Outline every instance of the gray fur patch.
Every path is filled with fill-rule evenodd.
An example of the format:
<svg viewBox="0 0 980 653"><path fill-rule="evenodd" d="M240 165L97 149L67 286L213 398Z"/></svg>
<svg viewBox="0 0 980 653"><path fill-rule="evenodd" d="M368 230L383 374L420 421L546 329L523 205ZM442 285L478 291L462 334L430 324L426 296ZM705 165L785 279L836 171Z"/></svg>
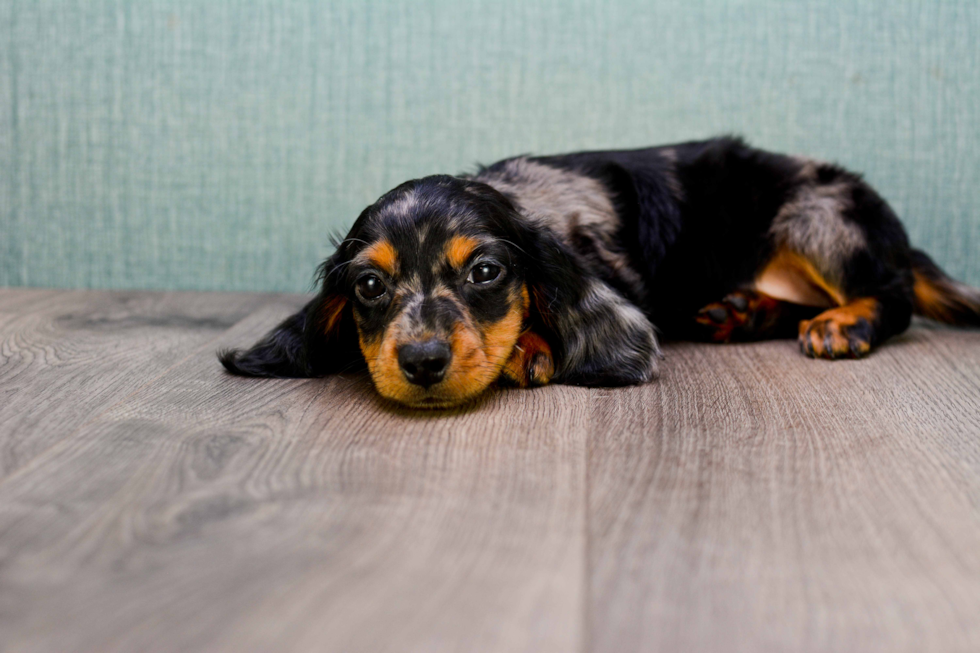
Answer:
<svg viewBox="0 0 980 653"><path fill-rule="evenodd" d="M685 198L685 194L676 172L677 152L672 148L666 148L659 151L660 155L665 159L668 165L665 176L667 185L674 199L678 202L683 202Z"/></svg>
<svg viewBox="0 0 980 653"><path fill-rule="evenodd" d="M389 201L381 208L384 215L403 217L409 216L418 203L418 199L414 190L406 190L397 198Z"/></svg>
<svg viewBox="0 0 980 653"><path fill-rule="evenodd" d="M404 340L419 340L436 336L444 337L448 336L446 330L426 316L427 307L431 308L434 302L450 302L459 319L465 318L468 314L452 291L444 285L438 285L427 292L416 288L405 289L399 292L396 296L399 302L397 312L391 320L391 324Z"/></svg>
<svg viewBox="0 0 980 653"><path fill-rule="evenodd" d="M826 165L824 162L807 157L791 155L787 157L800 166L796 174L797 181L815 183L817 179L818 173L820 167Z"/></svg>
<svg viewBox="0 0 980 653"><path fill-rule="evenodd" d="M609 192L601 182L583 174L550 166L521 157L505 162L494 170L481 173L474 179L491 186L512 200L525 218L552 233L569 248L595 267L587 277L588 286L576 304L555 312L556 328L565 347L565 354L556 378L584 374L602 378L627 378L645 382L657 377L660 352L653 325L639 308L607 283L594 275L612 273L613 277L638 294L643 292L642 278L632 267L617 238L621 225Z"/></svg>
<svg viewBox="0 0 980 653"><path fill-rule="evenodd" d="M851 193L853 188L847 181L823 185L808 183L800 187L789 201L784 204L773 221L770 232L777 246L787 248L806 257L831 281L839 281L842 266L854 252L867 246L863 230L859 225L845 218L844 213L852 207ZM801 174L808 170L808 164L804 164Z"/></svg>
<svg viewBox="0 0 980 653"><path fill-rule="evenodd" d="M501 170L479 174L475 179L494 187L517 203L526 216L546 225L567 242L571 233L571 222L580 226L594 228L597 232L612 238L619 226L619 220L607 191L599 181L572 171L563 170L535 162L523 157L506 161Z"/></svg>
<svg viewBox="0 0 980 653"><path fill-rule="evenodd" d="M492 186L517 204L523 215L541 226L551 229L561 241L580 254L588 254L576 246L576 241L587 240L590 244L590 253L599 258L599 263L630 287L643 288L642 278L631 266L616 237L621 225L610 195L600 181L576 172L552 167L520 157L505 162L500 169L480 173L474 179Z"/></svg>
<svg viewBox="0 0 980 653"><path fill-rule="evenodd" d="M661 354L654 328L642 311L605 283L594 278L578 304L566 312L559 313L557 328L562 335L566 349L561 373L570 373L587 364L591 367L599 367L618 373L628 369L636 370L644 382L657 377L659 373L657 361Z"/></svg>

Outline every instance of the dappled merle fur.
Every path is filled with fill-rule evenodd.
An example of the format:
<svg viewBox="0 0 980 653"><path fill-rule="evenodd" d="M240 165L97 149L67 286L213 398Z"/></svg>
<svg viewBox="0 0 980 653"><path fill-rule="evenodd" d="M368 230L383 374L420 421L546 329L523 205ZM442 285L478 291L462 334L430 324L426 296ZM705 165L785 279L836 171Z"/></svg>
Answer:
<svg viewBox="0 0 980 653"><path fill-rule="evenodd" d="M574 250L536 223L525 218L507 197L481 181L440 175L404 183L364 210L334 255L321 266L321 290L317 297L246 352L223 351L221 361L229 371L243 375L293 377L320 376L351 367L356 362L349 321L341 319L337 327L344 333L324 335L317 318L323 306L339 296L353 301L356 275L351 263L366 246L382 237L400 245L412 256L405 264L420 269L420 284L431 283L433 274L422 262L439 258L446 235L492 235L500 245L499 259L507 266L510 286L525 283L533 290L537 309L528 316L526 327L542 334L551 344L557 371L552 381L589 384L618 385L646 382L655 374L658 349L653 327L636 307L601 281ZM498 320L506 304L480 296L468 301L468 308L477 322ZM390 313L400 307L394 302L385 314L366 310L359 328L369 336L384 331ZM419 318L431 325L455 317L446 310L433 310ZM427 231L426 245L415 251L411 241L422 224ZM347 344L341 344L340 335L348 335Z"/></svg>
<svg viewBox="0 0 980 653"><path fill-rule="evenodd" d="M799 323L804 353L818 356L863 355L869 347L907 328L913 311L957 324L980 322L980 293L948 278L924 253L912 249L902 226L886 202L857 175L832 164L753 149L735 137L649 148L508 159L463 176L438 175L402 183L363 211L335 253L321 266L319 295L246 352L228 351L220 358L229 372L259 376L321 376L363 363L357 345L382 335L399 311L415 310L414 330L447 330L464 318L486 326L502 319L522 287L532 299L522 329L542 335L554 354L554 382L593 385L645 383L656 375L659 350L653 324L670 338L707 339L719 332L702 310L734 292L757 293L760 277L780 255L791 254L829 302L823 308L841 307L846 312L815 327L827 330L826 343L805 333L818 310L793 304L794 298L773 298L765 305L767 330L752 331L746 327L764 321L748 319L724 336L748 339L785 334ZM411 293L372 307L354 292L364 250L383 239L393 244L410 276ZM477 237L506 273L491 289L467 287L452 270L436 266L450 237ZM726 310L737 311L750 303L743 297L729 300ZM861 310L847 315L848 302L866 298ZM726 314L715 307L706 314L710 317ZM421 298L408 307L409 295Z"/></svg>

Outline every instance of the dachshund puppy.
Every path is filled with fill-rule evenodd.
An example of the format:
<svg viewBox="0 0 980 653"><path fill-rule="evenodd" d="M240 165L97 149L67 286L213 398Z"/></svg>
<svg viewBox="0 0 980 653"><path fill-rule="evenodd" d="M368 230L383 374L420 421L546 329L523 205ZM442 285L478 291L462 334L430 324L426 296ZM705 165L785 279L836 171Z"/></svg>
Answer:
<svg viewBox="0 0 980 653"><path fill-rule="evenodd" d="M803 354L819 359L858 358L889 337L907 329L913 312L953 324L980 325L980 291L948 278L925 253L911 248L902 226L885 201L857 175L830 164L752 149L739 139L727 137L655 148L506 159L471 175L427 177L402 184L365 209L319 271L320 291L314 299L248 350L220 353L221 362L233 374L271 377L315 377L366 364L379 394L414 407L449 407L475 397L493 383L525 387L554 383L600 386L642 384L656 377L660 353L656 331L667 337L722 342L798 337Z"/></svg>

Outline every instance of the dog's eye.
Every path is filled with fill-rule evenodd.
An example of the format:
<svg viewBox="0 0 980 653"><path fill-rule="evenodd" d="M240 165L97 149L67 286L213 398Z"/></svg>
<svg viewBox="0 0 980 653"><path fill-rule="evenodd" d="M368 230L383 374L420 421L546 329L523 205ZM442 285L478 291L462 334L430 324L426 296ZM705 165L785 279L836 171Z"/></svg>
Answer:
<svg viewBox="0 0 980 653"><path fill-rule="evenodd" d="M500 267L491 263L480 263L471 269L467 279L469 283L482 284L491 282L499 276L501 271Z"/></svg>
<svg viewBox="0 0 980 653"><path fill-rule="evenodd" d="M368 275L358 280L357 285L357 290L361 297L366 300L371 300L376 299L382 296L386 293L386 287L379 277L375 275Z"/></svg>

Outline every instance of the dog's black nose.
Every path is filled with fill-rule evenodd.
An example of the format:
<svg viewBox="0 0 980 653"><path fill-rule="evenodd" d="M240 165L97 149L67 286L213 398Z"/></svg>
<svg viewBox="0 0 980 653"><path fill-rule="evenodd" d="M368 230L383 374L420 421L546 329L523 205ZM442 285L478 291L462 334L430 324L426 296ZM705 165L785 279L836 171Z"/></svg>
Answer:
<svg viewBox="0 0 980 653"><path fill-rule="evenodd" d="M449 365L453 353L448 343L438 340L429 340L422 342L402 345L398 350L398 358L399 364L407 380L413 383L427 388L442 380Z"/></svg>

